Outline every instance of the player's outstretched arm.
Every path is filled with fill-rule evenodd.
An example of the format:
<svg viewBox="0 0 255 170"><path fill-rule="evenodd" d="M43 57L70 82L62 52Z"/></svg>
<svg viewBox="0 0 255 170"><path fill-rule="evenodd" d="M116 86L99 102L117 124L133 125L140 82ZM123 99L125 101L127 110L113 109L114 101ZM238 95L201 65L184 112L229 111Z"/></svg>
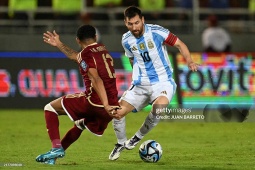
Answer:
<svg viewBox="0 0 255 170"><path fill-rule="evenodd" d="M43 34L43 36L44 42L55 47L56 47L62 52L70 59L76 61L77 61L77 58L78 52L67 46L63 43L61 41L59 36L56 32L55 30L52 32L48 31Z"/></svg>
<svg viewBox="0 0 255 170"><path fill-rule="evenodd" d="M182 55L186 60L188 66L190 70L195 71L197 71L199 64L195 63L191 57L188 47L178 38L175 43L174 46L174 47L178 48L178 49Z"/></svg>

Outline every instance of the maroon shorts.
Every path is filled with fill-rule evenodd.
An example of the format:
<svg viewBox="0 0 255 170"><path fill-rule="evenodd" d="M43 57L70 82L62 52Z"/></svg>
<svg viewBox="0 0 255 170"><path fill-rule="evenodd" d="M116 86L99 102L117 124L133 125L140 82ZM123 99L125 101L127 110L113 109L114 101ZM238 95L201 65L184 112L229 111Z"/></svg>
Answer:
<svg viewBox="0 0 255 170"><path fill-rule="evenodd" d="M73 121L74 121L85 118L84 122L88 130L97 135L102 135L108 124L112 119L108 114L103 107L99 107L92 105L89 101L84 95L84 93L77 93L75 94L63 96L62 105L67 114L71 119Z"/></svg>

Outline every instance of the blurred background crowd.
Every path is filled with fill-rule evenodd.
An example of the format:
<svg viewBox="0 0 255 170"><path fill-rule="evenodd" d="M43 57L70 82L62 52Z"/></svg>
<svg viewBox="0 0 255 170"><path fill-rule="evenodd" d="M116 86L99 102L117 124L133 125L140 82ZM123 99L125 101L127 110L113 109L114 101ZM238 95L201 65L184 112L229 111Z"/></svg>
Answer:
<svg viewBox="0 0 255 170"><path fill-rule="evenodd" d="M53 28L58 29L60 33L73 33L77 26L83 23L87 23L92 24L98 28L102 34L124 33L126 29L123 22L123 10L128 6L133 5L138 6L143 10L146 23L158 24L170 29L171 30L176 33L187 34L200 34L207 26L208 17L215 14L221 26L231 33L255 33L255 0L0 0L0 34L12 33L27 34L41 34L44 30Z"/></svg>

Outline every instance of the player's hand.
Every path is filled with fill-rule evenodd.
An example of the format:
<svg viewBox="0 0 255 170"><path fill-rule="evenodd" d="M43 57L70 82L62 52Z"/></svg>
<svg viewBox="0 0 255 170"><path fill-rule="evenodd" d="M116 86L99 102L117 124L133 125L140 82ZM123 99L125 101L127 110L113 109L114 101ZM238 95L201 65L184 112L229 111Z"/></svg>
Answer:
<svg viewBox="0 0 255 170"><path fill-rule="evenodd" d="M118 108L119 109L121 108L118 106L114 106L106 105L108 106L104 106L104 108L111 117L115 117L114 116L117 112Z"/></svg>
<svg viewBox="0 0 255 170"><path fill-rule="evenodd" d="M201 65L196 63L192 61L188 63L188 65L189 69L193 71L197 71L199 66Z"/></svg>
<svg viewBox="0 0 255 170"><path fill-rule="evenodd" d="M47 32L43 34L43 38L44 42L51 45L56 47L58 44L61 44L61 42L59 38L59 36L56 32L55 29L53 32L47 31Z"/></svg>
<svg viewBox="0 0 255 170"><path fill-rule="evenodd" d="M119 120L120 119L126 116L128 113L127 113L121 108L120 108L116 110L116 115L115 113L112 117Z"/></svg>

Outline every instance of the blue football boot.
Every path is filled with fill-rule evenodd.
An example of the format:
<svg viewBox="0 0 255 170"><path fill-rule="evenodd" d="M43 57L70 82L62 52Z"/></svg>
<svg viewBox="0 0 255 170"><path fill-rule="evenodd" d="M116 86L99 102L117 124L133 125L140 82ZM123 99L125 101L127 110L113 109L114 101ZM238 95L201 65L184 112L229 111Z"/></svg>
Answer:
<svg viewBox="0 0 255 170"><path fill-rule="evenodd" d="M42 154L36 157L36 161L38 162L42 162L46 163L46 161L50 162L46 164L55 164L55 158L63 158L65 156L65 152L63 148L62 147L60 148L52 148L51 150L44 154Z"/></svg>

